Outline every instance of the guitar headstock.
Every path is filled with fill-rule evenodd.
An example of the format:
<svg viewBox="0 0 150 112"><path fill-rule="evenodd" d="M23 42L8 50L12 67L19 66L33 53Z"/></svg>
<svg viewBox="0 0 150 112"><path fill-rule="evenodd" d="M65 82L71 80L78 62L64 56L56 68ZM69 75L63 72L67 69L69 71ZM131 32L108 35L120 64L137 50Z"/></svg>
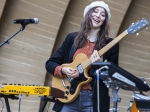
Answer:
<svg viewBox="0 0 150 112"><path fill-rule="evenodd" d="M133 34L142 29L145 27L147 27L149 24L147 19L146 18L142 18L141 20L135 23L132 24L132 26L131 24L127 30L128 34Z"/></svg>

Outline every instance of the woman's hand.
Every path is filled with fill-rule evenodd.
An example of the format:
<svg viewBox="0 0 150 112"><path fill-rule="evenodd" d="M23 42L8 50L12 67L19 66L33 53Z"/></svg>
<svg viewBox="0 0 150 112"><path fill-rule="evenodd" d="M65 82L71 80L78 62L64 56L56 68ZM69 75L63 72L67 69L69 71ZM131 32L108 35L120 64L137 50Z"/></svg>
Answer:
<svg viewBox="0 0 150 112"><path fill-rule="evenodd" d="M90 58L93 64L93 62L96 62L101 61L102 63L103 59L101 58L100 57L97 50L94 50L94 51Z"/></svg>
<svg viewBox="0 0 150 112"><path fill-rule="evenodd" d="M79 73L78 75L77 70L73 69L70 67L63 67L62 69L62 73L66 75L70 78L74 78L79 77Z"/></svg>

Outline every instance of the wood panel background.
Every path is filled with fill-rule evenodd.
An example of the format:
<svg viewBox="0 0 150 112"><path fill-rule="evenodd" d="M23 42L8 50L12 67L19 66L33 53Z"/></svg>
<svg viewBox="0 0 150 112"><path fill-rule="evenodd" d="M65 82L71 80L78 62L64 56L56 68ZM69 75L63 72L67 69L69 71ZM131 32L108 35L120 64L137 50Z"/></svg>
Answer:
<svg viewBox="0 0 150 112"><path fill-rule="evenodd" d="M139 33L138 37L136 34L127 35L120 43L120 44L119 65L123 68L131 73L136 76L140 78L145 78L146 82L150 85L150 46L149 41L150 43L150 29L146 30L145 27L143 30L138 32ZM133 23L134 23L143 18L147 18L147 19L150 23L150 1L148 0L142 0L144 1L138 0L132 0L132 2L127 12L125 17L118 34L125 30L126 29ZM133 99L132 98L132 92L122 91L120 91L119 94L122 99L122 101L119 105L120 109L121 109L125 112L127 108L126 104L127 105L129 105L129 100ZM146 92L145 94L150 96L150 92Z"/></svg>
<svg viewBox="0 0 150 112"><path fill-rule="evenodd" d="M68 33L71 32L78 31L81 23L83 19L83 14L84 8L94 0L0 0L0 11L1 16L0 23L0 42L4 41L5 39L9 37L13 34L20 29L21 25L12 23L14 19L35 18L39 18L39 24L30 24L26 26L25 30L21 32L14 37L10 40L10 44L6 44L0 48L0 83L14 83L44 85L51 85L51 75L45 71L45 63L47 60L56 50L61 44ZM150 81L148 80L150 77L150 43L149 45L150 29L141 31L140 36L132 35L128 35L120 41L119 66L130 72L139 78L144 77L150 86ZM150 22L150 1L148 0L103 0L109 5L112 16L110 20L110 37L114 38L128 28L130 24L142 18L147 18ZM21 104L21 112L38 112L40 103L40 98L35 96L23 97ZM133 93L128 91L120 90L119 95L122 99L118 106L121 112L126 112ZM10 100L10 105L12 112L18 111L18 100ZM48 102L45 112L52 112L53 103ZM6 108L4 108L4 112L6 112ZM146 94L150 95L148 91ZM0 109L2 104L0 103Z"/></svg>
<svg viewBox="0 0 150 112"><path fill-rule="evenodd" d="M65 12L69 2L69 0L13 0L7 0L5 6L3 10L3 14L1 18L0 29L0 42L1 42L12 35L16 32L21 28L21 24L14 24L13 21L14 19L37 18L39 19L39 24L30 24L26 26L25 30L22 31L10 40L10 44L6 44L0 48L0 83L15 83L35 85L44 85L46 72L45 67L45 63L48 58L50 55L54 45L57 34L63 18ZM21 112L37 112L39 109L40 101L40 97L34 96L32 97L24 97L22 98L21 107ZM14 112L18 111L18 100L14 101L15 100L11 100L10 103L11 111ZM4 112L6 112L6 108L5 107ZM0 105L2 105L1 101Z"/></svg>
<svg viewBox="0 0 150 112"><path fill-rule="evenodd" d="M5 5L6 0L1 0L0 3L0 19Z"/></svg>

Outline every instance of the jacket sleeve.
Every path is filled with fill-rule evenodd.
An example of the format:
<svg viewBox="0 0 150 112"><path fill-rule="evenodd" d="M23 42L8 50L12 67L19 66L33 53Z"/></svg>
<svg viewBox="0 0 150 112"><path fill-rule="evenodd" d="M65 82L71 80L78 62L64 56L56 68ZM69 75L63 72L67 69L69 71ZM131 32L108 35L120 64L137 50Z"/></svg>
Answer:
<svg viewBox="0 0 150 112"><path fill-rule="evenodd" d="M65 59L67 54L66 51L68 47L68 44L70 40L69 38L71 38L70 34L71 35L71 33L67 35L67 36L61 46L54 54L51 58L48 59L45 65L46 70L53 75L54 75L54 71L56 67L62 65L64 63L64 59Z"/></svg>

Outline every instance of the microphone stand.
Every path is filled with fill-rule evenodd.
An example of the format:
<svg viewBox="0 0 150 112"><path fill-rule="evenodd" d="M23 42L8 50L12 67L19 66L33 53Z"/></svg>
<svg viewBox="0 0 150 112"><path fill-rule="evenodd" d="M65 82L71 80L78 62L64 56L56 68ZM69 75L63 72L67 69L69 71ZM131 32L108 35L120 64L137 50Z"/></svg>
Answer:
<svg viewBox="0 0 150 112"><path fill-rule="evenodd" d="M8 44L11 42L9 40L21 31L23 31L25 29L26 25L27 24L21 24L22 26L19 30L10 37L2 42L0 45L0 47L7 43Z"/></svg>

